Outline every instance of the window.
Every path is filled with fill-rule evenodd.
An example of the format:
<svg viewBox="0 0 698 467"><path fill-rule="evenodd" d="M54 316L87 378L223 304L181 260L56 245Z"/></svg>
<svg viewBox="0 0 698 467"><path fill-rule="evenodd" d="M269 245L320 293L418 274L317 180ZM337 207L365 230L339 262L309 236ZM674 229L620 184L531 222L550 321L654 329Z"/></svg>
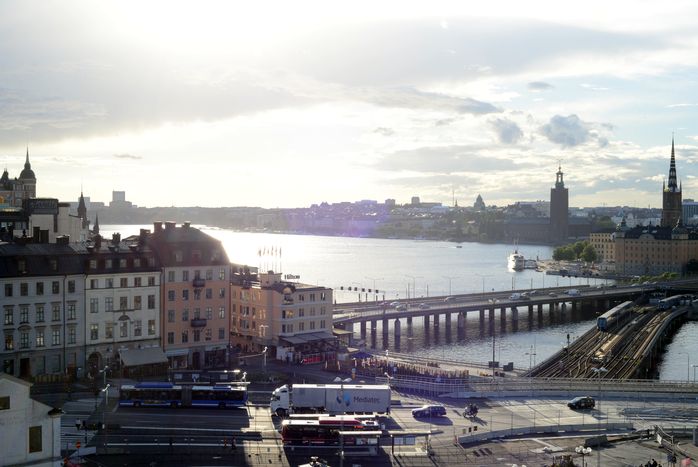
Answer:
<svg viewBox="0 0 698 467"><path fill-rule="evenodd" d="M52 332L52 345L56 346L59 345L60 345L60 329L53 329Z"/></svg>
<svg viewBox="0 0 698 467"><path fill-rule="evenodd" d="M304 301L305 300L304 298L304 294L299 294L298 296L298 300L300 301Z"/></svg>
<svg viewBox="0 0 698 467"><path fill-rule="evenodd" d="M37 282L35 288L36 286L36 295L43 295L44 293L44 283L42 282Z"/></svg>
<svg viewBox="0 0 698 467"><path fill-rule="evenodd" d="M20 335L20 349L25 349L29 348L29 333L27 332L21 332Z"/></svg>
<svg viewBox="0 0 698 467"><path fill-rule="evenodd" d="M13 294L13 284L5 284L5 296L7 297L11 297Z"/></svg>
<svg viewBox="0 0 698 467"><path fill-rule="evenodd" d="M173 309L169 310L168 311L168 323L174 323L175 321L175 310L171 310Z"/></svg>
<svg viewBox="0 0 698 467"><path fill-rule="evenodd" d="M321 301L325 301L326 299L326 294L325 292L321 292L320 295L320 299Z"/></svg>
<svg viewBox="0 0 698 467"><path fill-rule="evenodd" d="M141 310L142 308L142 297L140 296L134 296L134 310Z"/></svg>
<svg viewBox="0 0 698 467"><path fill-rule="evenodd" d="M314 293L310 293L309 296L309 301L315 301L315 295Z"/></svg>
<svg viewBox="0 0 698 467"><path fill-rule="evenodd" d="M4 324L6 325L10 325L14 324L14 318L13 307L10 306L5 308L4 319Z"/></svg>
<svg viewBox="0 0 698 467"><path fill-rule="evenodd" d="M68 302L67 305L67 319L70 320L75 320L76 318L76 303L74 302Z"/></svg>
<svg viewBox="0 0 698 467"><path fill-rule="evenodd" d="M40 452L42 451L42 426L42 425L29 427L29 453Z"/></svg>
<svg viewBox="0 0 698 467"><path fill-rule="evenodd" d="M189 331L186 330L182 331L181 340L182 343L187 343L188 341L188 332Z"/></svg>
<svg viewBox="0 0 698 467"><path fill-rule="evenodd" d="M194 289L194 299L196 300L200 300L201 298L201 289Z"/></svg>
<svg viewBox="0 0 698 467"><path fill-rule="evenodd" d="M205 340L207 341L211 341L212 339L212 331L210 328L206 328L208 329L205 329Z"/></svg>
<svg viewBox="0 0 698 467"><path fill-rule="evenodd" d="M314 330L315 328L315 321L310 321L310 330Z"/></svg>
<svg viewBox="0 0 698 467"><path fill-rule="evenodd" d="M94 341L99 339L99 325L97 324L91 324L90 327L90 339Z"/></svg>
<svg viewBox="0 0 698 467"><path fill-rule="evenodd" d="M20 305L20 324L29 322L29 309L28 305Z"/></svg>
<svg viewBox="0 0 698 467"><path fill-rule="evenodd" d="M52 306L52 321L60 321L61 319L60 315L61 313L60 303L53 303Z"/></svg>
<svg viewBox="0 0 698 467"><path fill-rule="evenodd" d="M302 322L300 323L299 324L299 331L304 331L304 324L306 324Z"/></svg>
<svg viewBox="0 0 698 467"><path fill-rule="evenodd" d="M20 283L20 295L23 296L27 296L28 294L28 283Z"/></svg>
<svg viewBox="0 0 698 467"><path fill-rule="evenodd" d="M212 307L207 307L206 310L206 318L207 320L211 320L212 318Z"/></svg>
<svg viewBox="0 0 698 467"><path fill-rule="evenodd" d="M10 397L8 396L2 396L4 397L0 397L0 410L9 410L10 408Z"/></svg>
<svg viewBox="0 0 698 467"><path fill-rule="evenodd" d="M181 251L176 251L172 254L174 255L175 262L180 263L183 261L183 255Z"/></svg>
<svg viewBox="0 0 698 467"><path fill-rule="evenodd" d="M139 258L134 258L133 261L133 266L134 268L138 268L141 267L141 259Z"/></svg>
<svg viewBox="0 0 698 467"><path fill-rule="evenodd" d="M13 334L5 334L5 350L14 350L14 345Z"/></svg>
<svg viewBox="0 0 698 467"><path fill-rule="evenodd" d="M127 288L128 286L128 278L120 278L120 287L123 288Z"/></svg>
<svg viewBox="0 0 698 467"><path fill-rule="evenodd" d="M219 298L224 298L225 296L225 288L221 288L220 290L219 288Z"/></svg>
<svg viewBox="0 0 698 467"><path fill-rule="evenodd" d="M182 321L189 321L189 309L187 308L185 308L182 313Z"/></svg>
<svg viewBox="0 0 698 467"><path fill-rule="evenodd" d="M155 335L155 320L148 320L148 335Z"/></svg>
<svg viewBox="0 0 698 467"><path fill-rule="evenodd" d="M167 341L168 344L174 344L174 332L168 332Z"/></svg>
<svg viewBox="0 0 698 467"><path fill-rule="evenodd" d="M155 286L155 277L151 276L152 277L148 277L148 286Z"/></svg>
<svg viewBox="0 0 698 467"><path fill-rule="evenodd" d="M114 323L108 322L109 323L105 323L105 337L108 339L113 339L114 335L113 333L114 327Z"/></svg>
<svg viewBox="0 0 698 467"><path fill-rule="evenodd" d="M107 259L105 262L105 268L107 269L111 269L113 265L113 260L111 259Z"/></svg>
<svg viewBox="0 0 698 467"><path fill-rule="evenodd" d="M182 291L182 300L187 301L189 300L189 290L185 289L183 290Z"/></svg>
<svg viewBox="0 0 698 467"><path fill-rule="evenodd" d="M42 304L37 304L36 306L35 304L36 310L36 321L37 323L42 322L44 322L44 305Z"/></svg>
<svg viewBox="0 0 698 467"><path fill-rule="evenodd" d="M222 305L219 309L218 317L222 319L226 318L225 317L225 307L223 306Z"/></svg>
<svg viewBox="0 0 698 467"><path fill-rule="evenodd" d="M148 309L155 309L155 295L148 295Z"/></svg>
<svg viewBox="0 0 698 467"><path fill-rule="evenodd" d="M310 309L310 315L311 317L316 315L315 309L316 308L312 307Z"/></svg>
<svg viewBox="0 0 698 467"><path fill-rule="evenodd" d="M121 338L125 338L128 337L128 321L121 321L119 326L120 330L120 336Z"/></svg>
<svg viewBox="0 0 698 467"><path fill-rule="evenodd" d="M300 317L304 317L305 315L304 308L299 308L298 312L298 316Z"/></svg>
<svg viewBox="0 0 698 467"><path fill-rule="evenodd" d="M93 270L97 268L97 260L93 259L92 258L89 262L89 269L91 269Z"/></svg>
<svg viewBox="0 0 698 467"><path fill-rule="evenodd" d="M194 319L200 319L200 308L195 308L194 313Z"/></svg>
<svg viewBox="0 0 698 467"><path fill-rule="evenodd" d="M142 321L140 320L136 320L135 319L133 328L134 330L134 337L138 337L142 336Z"/></svg>
<svg viewBox="0 0 698 467"><path fill-rule="evenodd" d="M95 297L90 299L90 312L93 313L98 313L99 309L99 299Z"/></svg>
<svg viewBox="0 0 698 467"><path fill-rule="evenodd" d="M205 298L207 299L211 299L212 297L212 290L211 288L207 288L205 294Z"/></svg>
<svg viewBox="0 0 698 467"><path fill-rule="evenodd" d="M45 344L44 339L44 330L37 330L36 333L36 347L44 347Z"/></svg>
<svg viewBox="0 0 698 467"><path fill-rule="evenodd" d="M205 275L206 280L212 280L213 278L213 273L212 269L207 269Z"/></svg>
<svg viewBox="0 0 698 467"><path fill-rule="evenodd" d="M113 278L109 278L105 279L105 287L108 288L113 288Z"/></svg>
<svg viewBox="0 0 698 467"><path fill-rule="evenodd" d="M59 294L60 292L60 285L59 281L52 281L52 293L55 294Z"/></svg>
<svg viewBox="0 0 698 467"><path fill-rule="evenodd" d="M126 258L123 258L119 259L119 267L123 269L125 269L127 266L127 260Z"/></svg>
<svg viewBox="0 0 698 467"><path fill-rule="evenodd" d="M223 328L219 328L218 337L219 340L221 340L225 338L225 329Z"/></svg>
<svg viewBox="0 0 698 467"><path fill-rule="evenodd" d="M26 271L26 260L22 259L18 259L18 271L21 273L25 273Z"/></svg>
<svg viewBox="0 0 698 467"><path fill-rule="evenodd" d="M326 309L323 305L321 308L320 306L320 315L325 315L326 313Z"/></svg>
<svg viewBox="0 0 698 467"><path fill-rule="evenodd" d="M93 289L97 289L99 286L99 280L97 279L91 279L90 282L90 288Z"/></svg>
<svg viewBox="0 0 698 467"><path fill-rule="evenodd" d="M320 323L320 328L326 328L326 322L325 320L321 320Z"/></svg>
<svg viewBox="0 0 698 467"><path fill-rule="evenodd" d="M137 277L135 278L134 279L134 287L141 287L142 285L142 279L141 277Z"/></svg>
<svg viewBox="0 0 698 467"><path fill-rule="evenodd" d="M76 289L76 285L75 280L69 280L68 283L68 293L75 293Z"/></svg>
<svg viewBox="0 0 698 467"><path fill-rule="evenodd" d="M76 328L73 326L72 326L68 328L68 344L75 344L76 342Z"/></svg>
<svg viewBox="0 0 698 467"><path fill-rule="evenodd" d="M188 282L189 278L189 272L188 270L184 270L183 272L182 270L182 281L184 282Z"/></svg>
<svg viewBox="0 0 698 467"><path fill-rule="evenodd" d="M200 330L193 330L193 341L195 342L199 342L200 340Z"/></svg>
<svg viewBox="0 0 698 467"><path fill-rule="evenodd" d="M225 273L225 269L223 268L222 267L219 271L219 280L225 280L226 275Z"/></svg>
<svg viewBox="0 0 698 467"><path fill-rule="evenodd" d="M113 297L105 297L105 311L108 312L113 312Z"/></svg>
<svg viewBox="0 0 698 467"><path fill-rule="evenodd" d="M119 309L122 310L127 310L128 308L128 297L126 296L123 296L119 297Z"/></svg>
<svg viewBox="0 0 698 467"><path fill-rule="evenodd" d="M168 271L168 282L174 282L175 280L175 271Z"/></svg>

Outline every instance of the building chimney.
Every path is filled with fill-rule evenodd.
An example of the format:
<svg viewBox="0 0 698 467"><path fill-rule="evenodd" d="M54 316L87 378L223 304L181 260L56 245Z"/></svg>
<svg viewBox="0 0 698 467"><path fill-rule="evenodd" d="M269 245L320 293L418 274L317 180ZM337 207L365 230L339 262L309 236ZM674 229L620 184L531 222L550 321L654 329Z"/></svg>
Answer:
<svg viewBox="0 0 698 467"><path fill-rule="evenodd" d="M172 221L168 221L166 222L165 223L165 229L169 231L170 230L174 230L176 226L176 222Z"/></svg>
<svg viewBox="0 0 698 467"><path fill-rule="evenodd" d="M162 231L162 227L163 225L162 221L158 221L154 222L154 233L157 233Z"/></svg>

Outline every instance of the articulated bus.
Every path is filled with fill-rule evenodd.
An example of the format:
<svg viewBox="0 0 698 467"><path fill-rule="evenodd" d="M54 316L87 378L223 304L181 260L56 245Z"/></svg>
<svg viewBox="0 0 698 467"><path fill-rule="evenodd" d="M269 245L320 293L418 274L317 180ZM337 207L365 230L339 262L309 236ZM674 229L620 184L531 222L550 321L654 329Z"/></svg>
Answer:
<svg viewBox="0 0 698 467"><path fill-rule="evenodd" d="M131 406L136 407L216 407L224 408L245 406L248 398L246 385L237 385L233 383L229 385L199 386L177 385L167 382L150 382L131 385L121 385L120 390L119 406L127 407Z"/></svg>
<svg viewBox="0 0 698 467"><path fill-rule="evenodd" d="M342 442L346 445L362 444L358 440L365 437L376 437L376 433L380 434L377 423L369 421L362 421L353 416L340 415L332 417L320 417L313 419L287 419L282 422L281 433L283 445L318 445L331 446L340 444L339 431L357 433L351 436L344 436Z"/></svg>

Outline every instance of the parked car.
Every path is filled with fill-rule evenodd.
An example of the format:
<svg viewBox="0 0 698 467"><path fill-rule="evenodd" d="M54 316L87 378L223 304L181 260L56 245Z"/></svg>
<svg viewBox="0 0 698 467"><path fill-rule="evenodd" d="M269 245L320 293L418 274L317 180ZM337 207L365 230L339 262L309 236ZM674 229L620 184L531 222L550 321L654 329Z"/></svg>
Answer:
<svg viewBox="0 0 698 467"><path fill-rule="evenodd" d="M417 418L421 417L446 416L446 408L442 405L424 405L423 407L412 409L412 415Z"/></svg>
<svg viewBox="0 0 698 467"><path fill-rule="evenodd" d="M593 409L595 406L595 401L592 397L588 396L579 396L581 397L576 397L568 402L568 407L575 410L580 409Z"/></svg>

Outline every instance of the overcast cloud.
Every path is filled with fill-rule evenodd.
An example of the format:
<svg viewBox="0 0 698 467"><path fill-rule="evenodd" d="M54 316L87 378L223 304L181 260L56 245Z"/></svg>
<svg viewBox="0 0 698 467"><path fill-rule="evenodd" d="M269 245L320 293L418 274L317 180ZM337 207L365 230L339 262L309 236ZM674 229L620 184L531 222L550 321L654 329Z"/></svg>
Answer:
<svg viewBox="0 0 698 467"><path fill-rule="evenodd" d="M500 1L475 6L448 2L435 6L414 2L355 2L339 9L314 0L243 5L213 0L199 2L165 1L10 0L0 3L0 158L13 178L21 171L27 144L38 183L38 195L74 201L81 189L94 200L109 201L112 189L127 191L127 198L140 206L205 205L307 206L314 203L393 198L404 203L415 194L428 201L451 202L453 189L461 204L470 204L480 192L488 204L547 198L559 163L563 168L572 203L660 205L658 174L668 173L668 148L675 133L679 177L693 190L698 158L698 91L694 83L698 70L698 7L688 3L663 5L629 2L542 5ZM179 188L194 185L195 196ZM604 197L617 192L617 203Z"/></svg>

